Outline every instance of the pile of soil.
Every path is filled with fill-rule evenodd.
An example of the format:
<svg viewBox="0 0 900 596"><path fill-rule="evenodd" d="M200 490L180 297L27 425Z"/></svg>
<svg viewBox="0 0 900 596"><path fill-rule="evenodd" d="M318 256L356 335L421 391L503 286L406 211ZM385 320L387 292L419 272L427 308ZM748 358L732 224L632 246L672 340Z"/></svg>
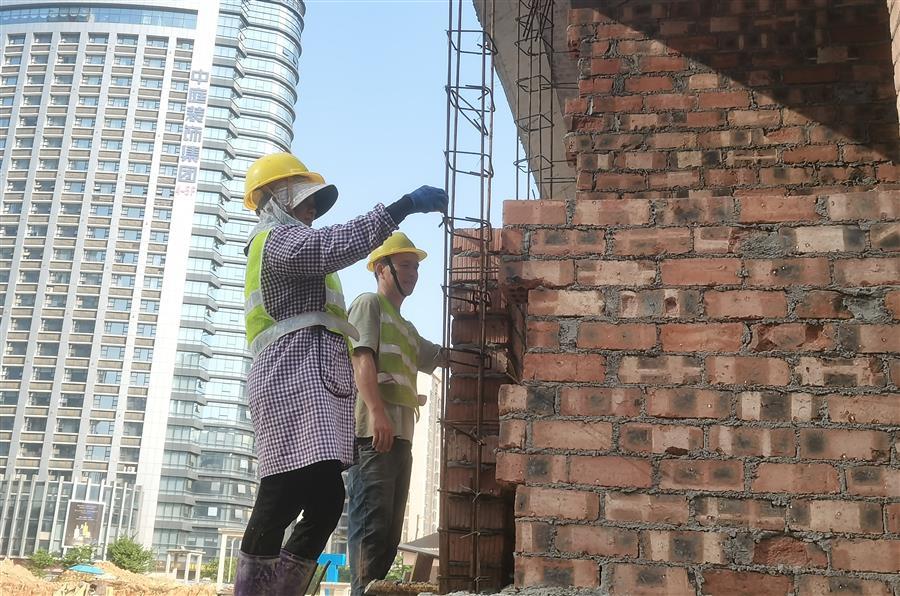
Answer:
<svg viewBox="0 0 900 596"><path fill-rule="evenodd" d="M96 593L103 594L105 588L111 588L111 593L115 596L216 596L215 584L186 584L166 578L161 578L138 574L121 569L111 563L102 561L94 564L107 574L99 576L66 570L51 582L36 576L24 566L18 565L8 560L0 560L0 593L4 596L73 596L90 595Z"/></svg>

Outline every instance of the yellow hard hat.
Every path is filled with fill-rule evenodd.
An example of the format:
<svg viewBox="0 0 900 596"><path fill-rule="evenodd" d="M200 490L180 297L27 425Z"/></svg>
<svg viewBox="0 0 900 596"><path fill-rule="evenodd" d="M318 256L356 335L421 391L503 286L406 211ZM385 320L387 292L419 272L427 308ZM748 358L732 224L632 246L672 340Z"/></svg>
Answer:
<svg viewBox="0 0 900 596"><path fill-rule="evenodd" d="M275 181L294 176L299 176L307 179L311 182L324 184L325 180L320 174L312 172L296 157L289 153L274 153L259 158L248 167L245 182L244 205L247 209L256 210L262 197L259 191L265 186Z"/></svg>
<svg viewBox="0 0 900 596"><path fill-rule="evenodd" d="M369 256L367 265L368 271L374 271L375 263L383 258L398 254L416 254L420 262L428 256L426 252L416 248L410 239L403 232L394 232L384 243L373 251Z"/></svg>

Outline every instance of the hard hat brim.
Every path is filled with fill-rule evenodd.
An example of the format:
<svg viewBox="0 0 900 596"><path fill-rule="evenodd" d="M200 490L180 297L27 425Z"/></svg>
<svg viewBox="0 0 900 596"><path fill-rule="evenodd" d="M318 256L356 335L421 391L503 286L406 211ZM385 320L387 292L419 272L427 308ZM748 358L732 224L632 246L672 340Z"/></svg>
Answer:
<svg viewBox="0 0 900 596"><path fill-rule="evenodd" d="M290 177L300 177L312 182L324 185L325 183L324 177L317 173L313 172L303 172L296 169L290 169L260 180L252 187L246 190L244 196L244 207L254 211L258 208L259 196L258 191L268 184ZM333 200L328 209L334 204ZM336 200L337 196L336 193L334 199Z"/></svg>
<svg viewBox="0 0 900 596"><path fill-rule="evenodd" d="M367 268L370 272L374 272L375 264L382 259L385 258L400 254L414 254L418 256L419 263L427 257L427 253L421 249L413 248L401 248L390 252L380 255L374 260L367 264Z"/></svg>

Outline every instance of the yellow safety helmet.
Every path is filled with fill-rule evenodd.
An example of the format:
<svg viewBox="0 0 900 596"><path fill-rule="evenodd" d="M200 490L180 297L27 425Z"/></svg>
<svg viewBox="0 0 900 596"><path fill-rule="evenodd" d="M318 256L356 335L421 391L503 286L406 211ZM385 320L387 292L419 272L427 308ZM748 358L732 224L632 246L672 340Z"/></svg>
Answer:
<svg viewBox="0 0 900 596"><path fill-rule="evenodd" d="M274 153L259 158L251 164L247 171L245 182L244 205L247 209L256 210L262 197L261 189L272 182L294 176L299 176L320 184L324 184L325 180L320 174L312 172L296 157L289 153Z"/></svg>
<svg viewBox="0 0 900 596"><path fill-rule="evenodd" d="M383 258L398 254L416 254L420 262L428 256L426 252L416 248L410 239L402 232L394 232L384 243L373 251L369 256L367 265L368 271L374 271L375 263Z"/></svg>

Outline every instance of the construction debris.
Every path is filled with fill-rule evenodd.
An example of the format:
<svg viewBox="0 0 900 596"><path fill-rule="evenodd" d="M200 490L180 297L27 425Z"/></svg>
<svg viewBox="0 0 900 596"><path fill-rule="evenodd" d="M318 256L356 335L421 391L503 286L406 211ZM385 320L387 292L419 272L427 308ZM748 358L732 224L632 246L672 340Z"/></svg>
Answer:
<svg viewBox="0 0 900 596"><path fill-rule="evenodd" d="M439 587L435 584L424 582L399 582L387 580L376 580L369 583L365 591L366 596L410 596L417 595L424 592L436 592Z"/></svg>

